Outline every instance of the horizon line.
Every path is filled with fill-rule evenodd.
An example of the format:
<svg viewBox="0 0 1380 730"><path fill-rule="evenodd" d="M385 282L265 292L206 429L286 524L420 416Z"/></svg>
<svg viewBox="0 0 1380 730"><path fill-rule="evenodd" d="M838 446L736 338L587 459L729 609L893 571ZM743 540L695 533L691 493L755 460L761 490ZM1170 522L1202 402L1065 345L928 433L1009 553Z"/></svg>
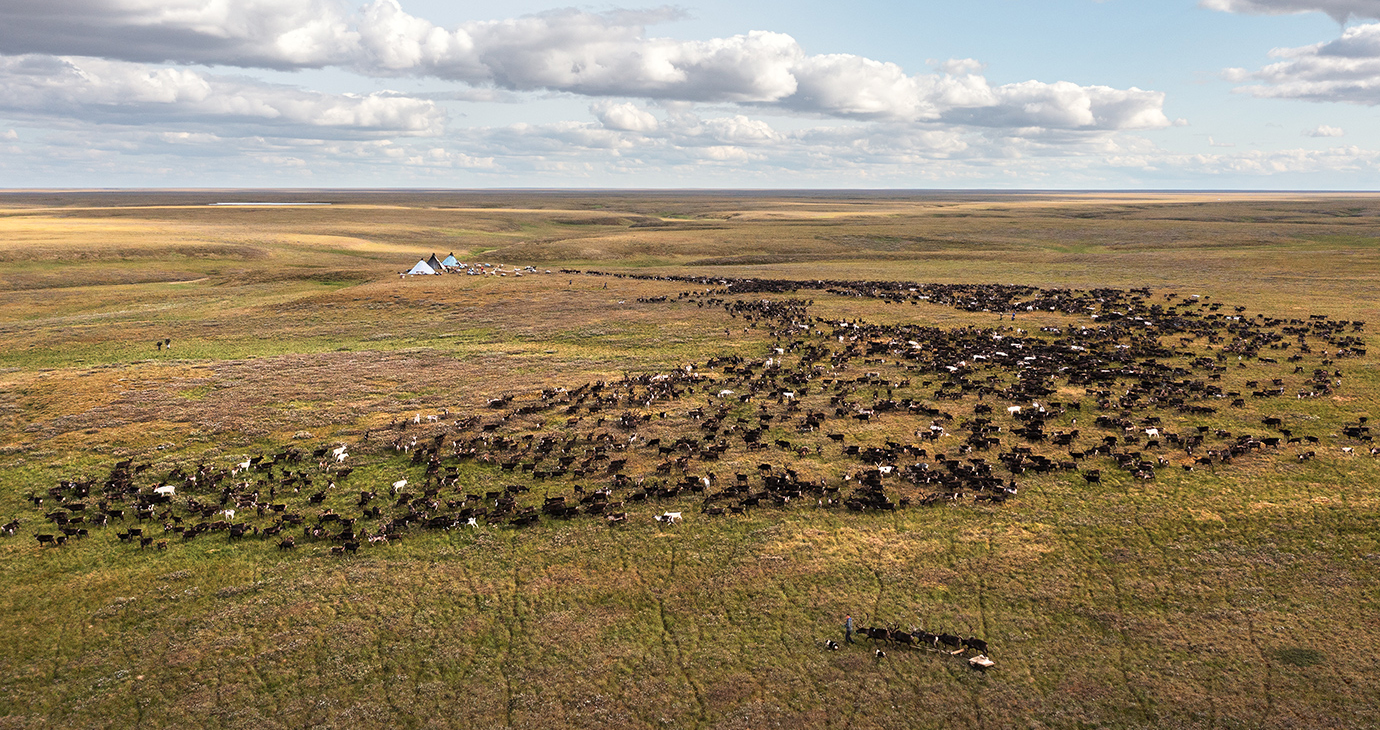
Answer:
<svg viewBox="0 0 1380 730"><path fill-rule="evenodd" d="M172 187L38 187L0 188L0 195L44 193L123 193L136 192L203 193L273 192L288 193L459 193L517 192L524 193L784 193L913 193L1020 194L1353 194L1380 194L1380 189L1266 189L1244 188L931 188L723 187L586 187L498 186L492 187Z"/></svg>

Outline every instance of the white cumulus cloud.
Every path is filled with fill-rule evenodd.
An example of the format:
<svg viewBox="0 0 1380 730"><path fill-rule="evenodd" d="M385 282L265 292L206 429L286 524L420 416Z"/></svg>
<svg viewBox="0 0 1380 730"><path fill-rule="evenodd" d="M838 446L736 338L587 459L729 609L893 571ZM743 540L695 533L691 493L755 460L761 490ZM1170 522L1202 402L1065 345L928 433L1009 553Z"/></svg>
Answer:
<svg viewBox="0 0 1380 730"><path fill-rule="evenodd" d="M1317 138L1340 137L1345 135L1344 130L1338 127L1327 125L1321 125L1313 129L1303 131L1304 136Z"/></svg>
<svg viewBox="0 0 1380 730"><path fill-rule="evenodd" d="M375 168L429 183L459 172L498 181L591 179L602 171L673 171L668 180L725 180L705 175L772 174L788 182L866 180L954 181L1003 178L1037 185L1050 170L1088 169L1098 165L1151 167L1164 157L1134 131L1168 127L1163 92L1059 80L990 81L984 63L970 58L931 61L921 70L851 53L809 53L793 36L767 29L695 40L666 37L648 30L681 15L676 9L596 12L567 8L514 18L441 25L407 12L397 0L0 0L0 120L19 129L62 129L46 137L26 133L23 147L36 170L59 170L62 159L127 176L131 159L158 159L159 169L182 173L178 160L205 160L203 169L240 170L233 160L299 170L303 176ZM582 120L485 127L449 126L444 104L526 101L582 96L590 114ZM328 93L250 78L255 69L295 70L325 67L356 75L367 90L398 79L427 93ZM1275 60L1293 64L1331 51L1301 49ZM1244 81L1269 90L1274 82L1243 71ZM1093 183L1076 175L1051 181Z"/></svg>
<svg viewBox="0 0 1380 730"><path fill-rule="evenodd" d="M1241 89L1258 97L1288 98L1327 102L1336 101L1370 105L1380 104L1380 22L1347 28L1338 40L1301 47L1277 49L1270 54L1282 60L1252 72L1236 69L1229 70L1228 79L1240 82L1257 82Z"/></svg>
<svg viewBox="0 0 1380 730"><path fill-rule="evenodd" d="M434 77L477 87L513 91L552 91L589 96L756 105L798 113L843 118L1091 130L1156 128L1169 124L1162 111L1162 93L1038 80L992 87L982 75L982 64L969 58L943 62L936 73L909 74L897 64L850 54L810 55L788 34L761 30L720 38L685 40L648 36L646 26L679 16L674 9L596 13L568 9L509 19L465 22L448 29L406 12L397 0L374 0L357 12L347 12L338 0L56 0L50 3L0 2L0 47L7 53L97 57L115 61L162 62L280 69L335 66L374 76Z"/></svg>
<svg viewBox="0 0 1380 730"><path fill-rule="evenodd" d="M656 130L659 124L656 118L650 113L631 103L616 104L606 101L601 101L592 106L591 110L603 125L607 129L637 132L650 132Z"/></svg>
<svg viewBox="0 0 1380 730"><path fill-rule="evenodd" d="M368 9L360 31L366 53L361 68L383 68L389 73L410 73L517 90L550 90L594 96L631 96L665 100L740 103L836 117L937 122L956 110L952 118L971 118L975 124L1096 129L1135 129L1168 126L1162 111L1162 93L1033 81L993 88L978 74L982 65L968 58L941 64L941 73L910 75L897 65L850 54L809 55L789 34L762 31L696 42L647 37L642 17L567 10L508 20L465 23L450 32L407 14L395 0L377 0Z"/></svg>
<svg viewBox="0 0 1380 730"><path fill-rule="evenodd" d="M980 90L990 94L990 98L979 98L966 104L957 104L941 116L946 121L993 127L1117 130L1162 128L1171 125L1162 110L1164 94L1135 88L1124 90L1103 86L1081 86L1067 82L1049 83L1030 81L987 89L983 79Z"/></svg>
<svg viewBox="0 0 1380 730"><path fill-rule="evenodd" d="M184 68L170 68L92 58L25 55L0 58L0 110L8 114L125 124L184 122L241 125L249 132L317 136L338 133L363 134L436 134L444 125L444 112L432 102L384 93L364 95L328 94L237 78L208 75Z"/></svg>
<svg viewBox="0 0 1380 730"><path fill-rule="evenodd" d="M41 53L53 55L82 55L143 62L172 62L279 68L319 67L343 61L358 47L359 38L342 3L335 0L54 0L42 2L0 2L0 48L8 54Z"/></svg>
<svg viewBox="0 0 1380 730"><path fill-rule="evenodd" d="M1236 13L1273 15L1312 12L1322 12L1331 16L1339 23L1345 23L1349 17L1380 19L1380 0L1201 0L1200 6L1208 9Z"/></svg>

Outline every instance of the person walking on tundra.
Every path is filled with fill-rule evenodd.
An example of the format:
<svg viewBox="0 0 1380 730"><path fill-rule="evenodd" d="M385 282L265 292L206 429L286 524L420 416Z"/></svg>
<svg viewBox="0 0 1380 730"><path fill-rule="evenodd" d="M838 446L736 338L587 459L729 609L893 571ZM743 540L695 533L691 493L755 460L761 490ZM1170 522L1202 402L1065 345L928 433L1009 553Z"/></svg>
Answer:
<svg viewBox="0 0 1380 730"><path fill-rule="evenodd" d="M851 615L846 615L844 623L845 638L846 644L853 644L852 634L854 629L853 622Z"/></svg>

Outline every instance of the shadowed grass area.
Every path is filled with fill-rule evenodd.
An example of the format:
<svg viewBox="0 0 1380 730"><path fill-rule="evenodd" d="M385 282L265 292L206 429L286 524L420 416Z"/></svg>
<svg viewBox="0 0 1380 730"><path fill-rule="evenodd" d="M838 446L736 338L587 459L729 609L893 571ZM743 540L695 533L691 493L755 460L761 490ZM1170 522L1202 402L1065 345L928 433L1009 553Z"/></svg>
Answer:
<svg viewBox="0 0 1380 730"><path fill-rule="evenodd" d="M1380 201L1370 196L1094 195L282 193L336 204L295 210L210 208L232 192L0 195L0 520L21 519L17 536L0 538L0 728L139 727L907 727L1377 727L1380 703L1380 461L1339 428L1380 410L1380 360L1370 354L1336 361L1342 383L1330 397L1260 399L1200 416L1165 415L1174 428L1260 434L1265 415L1322 441L1308 461L1294 445L1187 472L1188 456L1162 449L1171 466L1142 481L1095 455L1077 467L1105 472L1099 484L1070 471L1021 475L1019 496L1001 505L964 504L863 514L796 503L708 519L691 494L635 508L623 526L590 519L408 533L402 540L333 556L331 542L303 540L289 552L268 539L178 538L155 519L142 523L168 550L116 539L133 518L60 548L40 547L31 535L52 527L30 500L65 478L104 479L114 462L131 457L161 473L298 447L350 443L354 472L317 505L287 486L272 497L296 510L357 511L358 491L426 481L425 467L385 447L398 420L441 413L495 419L486 399L676 370L718 354L772 355L772 332L676 295L714 285L564 274L562 267L714 277L1019 283L1048 288L1145 287L1224 304L1223 314L1380 321ZM1016 320L929 304L898 304L807 290L811 316L951 328L1069 328L1087 320L1054 312L1018 312ZM959 656L890 646L879 660L869 644L827 652L846 613L863 625L890 625L985 638L997 667L980 675ZM396 273L432 252L538 269L524 276L398 278ZM775 420L761 438L827 447L793 462L803 476L837 481L853 468L821 434L800 434ZM830 421L850 444L910 439L930 421L889 413L866 422ZM666 416L637 427L642 440L696 432L703 391L676 403L626 408ZM1277 363L1226 360L1219 386L1250 395L1252 381L1303 382L1281 350ZM502 489L515 474L473 460L457 468L454 493ZM585 432L554 411L511 417L503 433ZM1048 422L1050 429L1094 431L1092 397L1072 387L1050 397L1087 403ZM711 468L723 479L782 457L736 449ZM569 476L537 483L521 502L535 506L583 481ZM918 378L895 395L971 413L975 398L940 404ZM657 452L629 450L629 472L651 471ZM660 527L651 512L683 511L684 523ZM754 416L756 402L733 405L729 420Z"/></svg>

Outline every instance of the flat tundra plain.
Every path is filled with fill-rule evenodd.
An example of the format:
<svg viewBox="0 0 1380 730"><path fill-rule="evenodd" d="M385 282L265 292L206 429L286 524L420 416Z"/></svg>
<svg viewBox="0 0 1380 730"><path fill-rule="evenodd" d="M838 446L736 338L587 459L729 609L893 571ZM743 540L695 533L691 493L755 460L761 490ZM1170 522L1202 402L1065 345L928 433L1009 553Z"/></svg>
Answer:
<svg viewBox="0 0 1380 730"><path fill-rule="evenodd" d="M281 728L770 728L1062 727L1363 728L1380 726L1380 443L1380 356L1367 352L1380 318L1380 196L1353 194L1193 194L240 191L12 192L0 194L0 671L0 728L158 727ZM398 275L432 253L467 265L440 277ZM310 206L211 205L225 202L330 203Z"/></svg>

